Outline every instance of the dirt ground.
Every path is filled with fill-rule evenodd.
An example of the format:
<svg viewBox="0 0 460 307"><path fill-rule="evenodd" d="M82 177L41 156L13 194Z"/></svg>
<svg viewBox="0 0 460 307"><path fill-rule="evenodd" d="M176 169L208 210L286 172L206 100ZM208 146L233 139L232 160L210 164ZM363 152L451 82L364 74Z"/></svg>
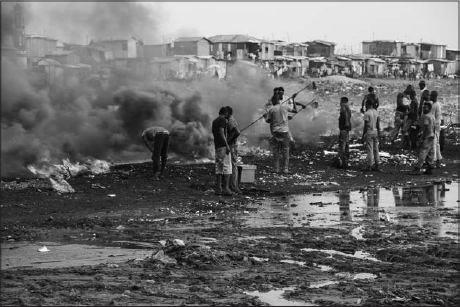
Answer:
<svg viewBox="0 0 460 307"><path fill-rule="evenodd" d="M108 255L106 260L96 264L42 268L37 265L8 267L2 260L1 289L1 305L215 305L269 305L246 291L268 292L272 290L287 289L283 297L293 304L329 306L339 305L412 306L456 305L460 304L458 277L460 260L458 239L439 237L431 230L421 225L406 226L383 219L363 221L358 225L365 228L362 241L351 235L357 223L345 223L340 227L309 227L307 218L305 226L296 227L287 223L284 227L274 226L248 227L240 217L257 212L261 202L270 198L285 198L291 195L343 190L364 190L376 187L413 186L436 182L458 182L458 144L448 144L443 152L445 166L434 171L434 175L410 176L411 165L399 159L385 159L382 173L362 173L362 152L355 150L351 169L346 171L329 167L332 157L326 153L334 150L335 137L326 138L317 146L303 145L293 153L290 160L292 175L282 176L271 172L272 158L266 154L247 154L241 158L244 164L256 165L255 182L242 184L243 194L230 197L214 195L213 164L169 164L164 181L151 181L151 163L128 164L113 166L107 174L85 174L69 178L67 182L74 188L75 193L56 193L45 179L13 179L2 181L1 202L2 256L16 248L13 244L24 243L40 247L47 242L56 242L141 249L148 255L117 262L116 255ZM393 156L412 154L383 144L381 150ZM357 251L364 251L369 257L352 257ZM372 274L370 278L353 278L354 274ZM39 253L36 249L28 256L33 260ZM328 286L314 286L326 281L332 281ZM335 254L328 254L325 250L334 250ZM54 248L48 245L51 254Z"/></svg>

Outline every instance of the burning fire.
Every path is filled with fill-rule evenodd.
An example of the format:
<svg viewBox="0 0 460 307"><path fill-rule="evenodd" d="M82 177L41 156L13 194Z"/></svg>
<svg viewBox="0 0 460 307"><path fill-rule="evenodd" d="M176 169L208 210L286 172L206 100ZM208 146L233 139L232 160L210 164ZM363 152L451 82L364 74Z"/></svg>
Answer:
<svg viewBox="0 0 460 307"><path fill-rule="evenodd" d="M84 164L80 164L80 162L73 163L68 159L64 159L61 164L56 164L46 163L46 162L41 165L31 165L27 166L27 169L34 174L42 178L46 178L55 177L60 178L67 177L67 178L86 173L93 174L101 174L109 172L110 167L110 163L106 161L102 160L94 159L88 159Z"/></svg>

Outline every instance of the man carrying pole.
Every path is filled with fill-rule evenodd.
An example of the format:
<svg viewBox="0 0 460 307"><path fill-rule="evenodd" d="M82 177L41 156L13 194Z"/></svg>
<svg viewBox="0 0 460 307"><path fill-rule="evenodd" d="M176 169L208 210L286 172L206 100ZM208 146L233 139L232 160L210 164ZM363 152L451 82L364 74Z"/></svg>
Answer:
<svg viewBox="0 0 460 307"><path fill-rule="evenodd" d="M299 103L294 103L292 108L286 104L280 104L279 96L273 100L274 106L269 111L266 117L266 122L270 124L272 135L269 140L274 158L274 171L279 174L280 168L279 157L281 152L283 162L282 166L284 174L289 174L289 137L288 112L297 113L296 104L300 104L304 109L306 106Z"/></svg>

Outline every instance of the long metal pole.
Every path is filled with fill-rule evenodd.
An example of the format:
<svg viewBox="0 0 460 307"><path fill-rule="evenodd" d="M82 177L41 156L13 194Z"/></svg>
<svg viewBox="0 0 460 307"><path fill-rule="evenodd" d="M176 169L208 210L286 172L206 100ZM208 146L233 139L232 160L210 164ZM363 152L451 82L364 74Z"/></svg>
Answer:
<svg viewBox="0 0 460 307"><path fill-rule="evenodd" d="M240 130L240 134L241 133L250 127L264 117L267 113L264 113L264 114L250 124L246 127L244 129ZM298 94L306 89L307 89L308 85L302 89L295 93L291 96L282 102L280 103L283 104L291 99L293 96Z"/></svg>

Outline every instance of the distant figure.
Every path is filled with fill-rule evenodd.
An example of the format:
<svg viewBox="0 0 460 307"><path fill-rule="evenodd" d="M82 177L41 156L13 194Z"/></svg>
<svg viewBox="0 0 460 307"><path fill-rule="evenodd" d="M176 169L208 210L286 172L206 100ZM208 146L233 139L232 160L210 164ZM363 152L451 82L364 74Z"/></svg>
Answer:
<svg viewBox="0 0 460 307"><path fill-rule="evenodd" d="M231 153L232 173L230 179L229 188L237 193L241 193L238 182L238 148L237 139L240 134L238 123L233 116L233 109L229 106L227 106L228 115L227 132L227 142L230 147Z"/></svg>
<svg viewBox="0 0 460 307"><path fill-rule="evenodd" d="M380 127L380 120L379 116L378 111L373 108L374 104L372 100L368 100L366 103L367 110L364 115L364 126L362 140L366 145L367 157L367 166L362 171L381 171L379 165L379 149Z"/></svg>
<svg viewBox="0 0 460 307"><path fill-rule="evenodd" d="M434 153L434 158L435 164L436 162L435 168L439 168L441 167L441 163L442 157L440 147L440 135L442 116L441 106L439 102L437 100L438 95L437 91L431 91L430 96L430 100L432 103L432 108L431 113L434 117L435 121L435 129L434 148L435 146Z"/></svg>
<svg viewBox="0 0 460 307"><path fill-rule="evenodd" d="M215 162L216 184L216 189L215 194L218 195L232 196L234 194L230 191L229 186L230 177L232 173L231 156L231 151L230 147L227 142L227 125L228 111L226 107L222 107L219 111L219 115L212 123L212 131L214 139L215 151ZM222 178L224 183L224 190L222 190Z"/></svg>
<svg viewBox="0 0 460 307"><path fill-rule="evenodd" d="M370 86L368 89L368 91L369 93L365 95L362 102L361 113L365 114L365 104L368 99L370 99L373 101L374 105L374 109L377 110L379 106L379 100L375 92L375 91L374 87Z"/></svg>
<svg viewBox="0 0 460 307"><path fill-rule="evenodd" d="M420 109L419 107L418 117L420 118L422 114L423 106L424 103L430 101L430 92L427 88L426 83L423 79L419 83L419 87L421 91L420 98L420 103L419 101Z"/></svg>
<svg viewBox="0 0 460 307"><path fill-rule="evenodd" d="M397 95L394 122L394 126L389 136L389 140L391 141L392 145L394 145L395 140L399 134L400 130L403 128L404 120L406 116L408 113L410 105L410 101L407 99L403 93L398 93Z"/></svg>
<svg viewBox="0 0 460 307"><path fill-rule="evenodd" d="M340 113L338 121L339 121L339 164L341 168L346 169L348 168L349 154L349 134L351 130L351 112L350 108L348 104L348 97L342 97L340 101Z"/></svg>
<svg viewBox="0 0 460 307"><path fill-rule="evenodd" d="M408 93L410 101L410 105L409 112L407 116L406 123L407 135L409 148L413 150L414 149L416 148L417 140L417 131L416 126L418 122L418 108L419 108L415 90L412 87L408 90L407 88L405 92Z"/></svg>
<svg viewBox="0 0 460 307"><path fill-rule="evenodd" d="M314 90L318 89L317 88L315 81L313 81L312 84L312 89Z"/></svg>
<svg viewBox="0 0 460 307"><path fill-rule="evenodd" d="M422 143L419 154L418 160L413 170L412 174L417 175L421 174L422 168L428 156L427 164L427 168L424 174L432 175L432 171L434 160L434 149L435 127L435 120L433 115L431 114L432 106L430 102L423 103L422 111L423 115L420 119L420 124L422 132Z"/></svg>
<svg viewBox="0 0 460 307"><path fill-rule="evenodd" d="M145 130L144 130L141 137L148 148L152 153L151 157L153 164L153 180L157 181L161 178L164 178L164 173L166 166L170 139L170 135L169 131L162 127L151 127ZM161 169L160 166L160 157L161 159Z"/></svg>

